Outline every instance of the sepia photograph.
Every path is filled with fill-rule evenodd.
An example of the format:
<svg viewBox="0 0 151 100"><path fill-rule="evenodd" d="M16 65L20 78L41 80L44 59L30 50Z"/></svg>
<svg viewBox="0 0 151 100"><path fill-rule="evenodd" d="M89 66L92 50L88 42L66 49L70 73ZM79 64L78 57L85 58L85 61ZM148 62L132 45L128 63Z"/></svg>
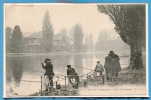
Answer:
<svg viewBox="0 0 151 100"><path fill-rule="evenodd" d="M147 24L148 18L148 5L144 3L91 3L87 4L85 3L81 4L69 3L5 3L4 6L4 69L4 98L39 97L148 97L148 22Z"/></svg>

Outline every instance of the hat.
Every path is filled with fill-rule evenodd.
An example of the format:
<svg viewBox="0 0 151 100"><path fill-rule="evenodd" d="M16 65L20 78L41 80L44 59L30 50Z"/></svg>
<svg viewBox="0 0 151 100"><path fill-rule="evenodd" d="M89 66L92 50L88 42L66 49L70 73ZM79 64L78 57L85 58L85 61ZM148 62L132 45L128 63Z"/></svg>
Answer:
<svg viewBox="0 0 151 100"><path fill-rule="evenodd" d="M100 61L97 61L97 63L100 63Z"/></svg>
<svg viewBox="0 0 151 100"><path fill-rule="evenodd" d="M72 67L70 66L72 65L67 65L68 68Z"/></svg>
<svg viewBox="0 0 151 100"><path fill-rule="evenodd" d="M114 51L112 50L108 52L111 54L114 54Z"/></svg>
<svg viewBox="0 0 151 100"><path fill-rule="evenodd" d="M44 62L47 63L45 62L50 62L52 60L48 58L46 58Z"/></svg>

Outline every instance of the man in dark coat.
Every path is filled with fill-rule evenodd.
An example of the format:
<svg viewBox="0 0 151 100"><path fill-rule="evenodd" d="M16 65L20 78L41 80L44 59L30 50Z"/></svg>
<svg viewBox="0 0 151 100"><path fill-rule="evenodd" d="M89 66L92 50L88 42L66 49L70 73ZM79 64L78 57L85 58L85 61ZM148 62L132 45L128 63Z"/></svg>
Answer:
<svg viewBox="0 0 151 100"><path fill-rule="evenodd" d="M111 62L111 57L108 55L107 57L106 55L104 67L105 68L106 76L107 80L110 80L111 76L111 74L112 66L110 62Z"/></svg>
<svg viewBox="0 0 151 100"><path fill-rule="evenodd" d="M118 55L113 52L115 51L110 51L108 55L105 59L105 65L104 65L106 72L107 80L114 78L113 77L117 78L118 77L118 73L121 71L120 60L119 62L120 59Z"/></svg>
<svg viewBox="0 0 151 100"><path fill-rule="evenodd" d="M52 64L50 59L46 58L44 62L45 64L42 63L42 68L46 70L45 71L44 75L48 77L49 81L49 84L52 88L53 86L53 78L54 74L53 69L53 64Z"/></svg>
<svg viewBox="0 0 151 100"><path fill-rule="evenodd" d="M78 88L79 82L79 77L77 73L74 68L71 67L71 65L67 65L67 76L71 85L74 87L72 88ZM74 80L74 81L73 82L73 80Z"/></svg>
<svg viewBox="0 0 151 100"><path fill-rule="evenodd" d="M121 71L120 60L119 56L112 51L111 50L109 55L111 56L112 60L111 59L112 69L112 76L116 78L118 77L118 73Z"/></svg>

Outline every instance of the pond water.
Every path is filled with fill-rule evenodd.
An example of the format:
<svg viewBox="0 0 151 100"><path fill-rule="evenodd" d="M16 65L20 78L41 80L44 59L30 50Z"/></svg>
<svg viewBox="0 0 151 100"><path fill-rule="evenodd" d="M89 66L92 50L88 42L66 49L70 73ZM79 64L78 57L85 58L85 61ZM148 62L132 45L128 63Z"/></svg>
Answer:
<svg viewBox="0 0 151 100"><path fill-rule="evenodd" d="M59 53L41 54L33 54L35 53L27 54L11 54L7 55L6 60L6 83L10 85L11 86L14 82L15 81L16 83L20 83L19 85L21 89L16 91L18 91L22 90L23 91L19 93L23 93L25 96L26 92L28 93L26 94L30 94L34 92L35 92L40 89L40 78L42 71L41 62L43 62L45 58L50 58L52 61L54 68L54 72L57 77L57 75L63 77L63 75L66 75L66 65L69 64L70 64L75 68L79 75L82 75L88 73L94 69L96 64L96 61L100 60L101 64L104 65L104 60L106 55L107 57L108 52L104 52L78 53L69 53L65 52L63 53ZM120 59L121 67L124 68L128 66L129 62L129 56L128 52L124 51L126 52L120 52L116 53L120 56ZM24 88L28 88L28 91L25 91L26 89Z"/></svg>

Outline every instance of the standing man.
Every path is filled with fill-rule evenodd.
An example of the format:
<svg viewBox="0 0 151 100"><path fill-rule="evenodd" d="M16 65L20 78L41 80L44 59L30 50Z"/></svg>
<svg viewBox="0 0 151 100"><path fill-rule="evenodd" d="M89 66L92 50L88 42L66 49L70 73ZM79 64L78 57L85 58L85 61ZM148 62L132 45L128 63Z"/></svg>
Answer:
<svg viewBox="0 0 151 100"><path fill-rule="evenodd" d="M48 87L49 85L52 89L53 85L53 78L54 74L53 69L53 64L52 64L50 59L46 58L44 62L45 63L40 63L42 64L42 68L46 70L45 71L44 76L47 76L49 80Z"/></svg>
<svg viewBox="0 0 151 100"><path fill-rule="evenodd" d="M110 54L109 52L108 56L105 57L105 62L104 66L106 73L106 78L107 80L111 80L111 76L113 75L111 75L112 69L112 64L111 63L112 59L110 55Z"/></svg>
<svg viewBox="0 0 151 100"><path fill-rule="evenodd" d="M113 80L113 78L117 78L118 77L118 73L121 71L120 60L119 62L120 59L118 55L113 52L115 51L110 51L108 55L105 59L105 65L104 65L106 72L107 80Z"/></svg>
<svg viewBox="0 0 151 100"><path fill-rule="evenodd" d="M116 78L118 77L118 73L121 71L120 60L120 59L118 55L113 52L115 51L110 51L110 55L112 59L112 64L111 62L112 66L112 75L115 79Z"/></svg>

